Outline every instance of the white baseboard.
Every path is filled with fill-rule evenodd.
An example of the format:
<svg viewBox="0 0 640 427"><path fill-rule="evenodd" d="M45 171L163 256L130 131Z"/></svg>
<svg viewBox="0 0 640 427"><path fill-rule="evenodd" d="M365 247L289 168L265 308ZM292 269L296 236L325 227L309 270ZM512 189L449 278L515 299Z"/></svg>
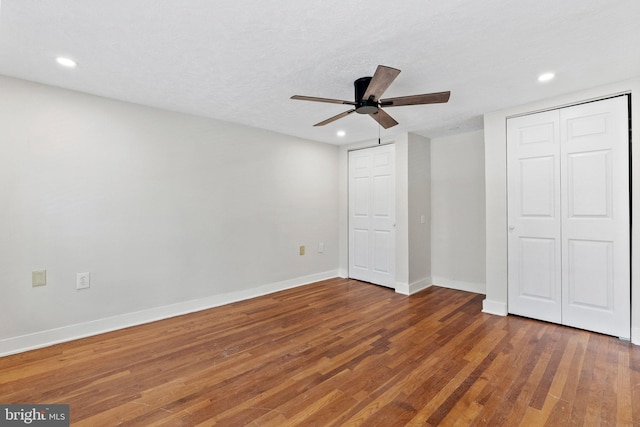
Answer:
<svg viewBox="0 0 640 427"><path fill-rule="evenodd" d="M503 302L496 301L485 299L483 302L483 307L482 312L489 314L497 315L502 316L507 316L508 314L507 308L507 304Z"/></svg>
<svg viewBox="0 0 640 427"><path fill-rule="evenodd" d="M264 285L241 291L221 294L140 311L68 326L0 340L0 357L23 352L56 344L160 320L203 310L257 297L284 290L336 277L338 274L337 270L314 274L274 283Z"/></svg>
<svg viewBox="0 0 640 427"><path fill-rule="evenodd" d="M342 269L342 268L338 270L337 276L341 278L347 278L349 277L348 270L346 269Z"/></svg>
<svg viewBox="0 0 640 427"><path fill-rule="evenodd" d="M405 283L396 282L395 292L404 295L412 295L431 286L432 281L430 276L429 277L413 282L409 284Z"/></svg>
<svg viewBox="0 0 640 427"><path fill-rule="evenodd" d="M437 286L440 286L452 289L460 290L464 291L477 293L484 294L486 293L486 287L484 283L470 282L461 281L435 276L432 279L432 283Z"/></svg>
<svg viewBox="0 0 640 427"><path fill-rule="evenodd" d="M635 345L640 345L640 328L632 328L631 331L631 343Z"/></svg>

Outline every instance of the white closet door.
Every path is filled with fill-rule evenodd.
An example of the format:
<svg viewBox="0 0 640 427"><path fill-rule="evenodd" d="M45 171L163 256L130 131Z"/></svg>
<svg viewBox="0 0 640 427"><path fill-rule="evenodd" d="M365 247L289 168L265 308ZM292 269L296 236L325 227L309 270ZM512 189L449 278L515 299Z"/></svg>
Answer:
<svg viewBox="0 0 640 427"><path fill-rule="evenodd" d="M395 288L395 146L391 144L349 152L349 277L389 287Z"/></svg>
<svg viewBox="0 0 640 427"><path fill-rule="evenodd" d="M628 109L626 96L510 119L507 123L508 198L508 300L510 313L517 314L626 338L630 338L630 251Z"/></svg>
<svg viewBox="0 0 640 427"><path fill-rule="evenodd" d="M552 111L510 119L507 123L508 191L508 308L511 313L561 324L561 231L560 196L560 136L557 111Z"/></svg>
<svg viewBox="0 0 640 427"><path fill-rule="evenodd" d="M579 105L560 110L562 159L562 201L563 209L562 234L563 284L563 324L626 338L630 338L630 237L629 214L629 161L627 96Z"/></svg>

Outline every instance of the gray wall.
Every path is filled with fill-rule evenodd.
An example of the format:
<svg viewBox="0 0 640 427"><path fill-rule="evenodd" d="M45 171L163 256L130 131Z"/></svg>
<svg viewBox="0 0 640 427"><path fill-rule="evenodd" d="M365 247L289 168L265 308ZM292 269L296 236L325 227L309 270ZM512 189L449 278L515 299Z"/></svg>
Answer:
<svg viewBox="0 0 640 427"><path fill-rule="evenodd" d="M483 130L451 136L431 139L431 176L432 194L431 198L432 214L432 279L434 284L480 293L485 293L485 220L484 139Z"/></svg>
<svg viewBox="0 0 640 427"><path fill-rule="evenodd" d="M3 296L0 300L0 354L219 304L337 275L338 261L338 147L218 121L153 109L8 78L0 77L0 237L0 280ZM91 289L78 291L75 287L76 273L91 272ZM47 286L32 288L31 271L47 269ZM297 254L300 244L307 247L306 256ZM325 244L325 253L316 251L320 242Z"/></svg>

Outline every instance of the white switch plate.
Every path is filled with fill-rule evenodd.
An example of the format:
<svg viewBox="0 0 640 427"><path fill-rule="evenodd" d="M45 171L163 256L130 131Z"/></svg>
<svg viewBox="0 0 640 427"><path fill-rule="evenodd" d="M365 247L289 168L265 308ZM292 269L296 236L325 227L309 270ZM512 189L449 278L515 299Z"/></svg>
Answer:
<svg viewBox="0 0 640 427"><path fill-rule="evenodd" d="M90 287L90 275L89 271L84 273L77 273L77 276L76 289L85 289Z"/></svg>
<svg viewBox="0 0 640 427"><path fill-rule="evenodd" d="M46 270L42 270L38 271L32 271L32 286L34 287L41 286L45 286L46 284Z"/></svg>
<svg viewBox="0 0 640 427"><path fill-rule="evenodd" d="M324 253L325 247L324 243L319 243L318 246L318 253Z"/></svg>

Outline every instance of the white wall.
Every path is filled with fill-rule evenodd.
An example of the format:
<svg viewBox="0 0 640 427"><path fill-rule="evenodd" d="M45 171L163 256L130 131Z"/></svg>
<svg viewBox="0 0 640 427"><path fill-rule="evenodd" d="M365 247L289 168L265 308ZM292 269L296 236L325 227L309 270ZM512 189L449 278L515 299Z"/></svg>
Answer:
<svg viewBox="0 0 640 427"><path fill-rule="evenodd" d="M432 268L433 284L472 292L485 293L485 230L484 135L482 130L445 137L435 138L431 140L431 181L432 189L431 204L432 220L431 224Z"/></svg>
<svg viewBox="0 0 640 427"><path fill-rule="evenodd" d="M252 128L134 105L8 78L0 77L0 280L0 354L7 353L220 304L337 275L338 262L338 148ZM31 288L31 271L47 269L47 286ZM75 290L76 272L91 272L91 289ZM298 255L298 246L307 245L306 256ZM325 253L316 252L319 242L325 243Z"/></svg>
<svg viewBox="0 0 640 427"><path fill-rule="evenodd" d="M486 279L486 298L483 305L483 311L503 315L507 314L507 228L506 187L506 119L511 116L556 108L581 102L622 93L632 93L632 129L640 129L640 77L634 79L521 106L485 114L484 120L485 136L485 176L486 198ZM631 153L632 165L632 223L636 224L640 223L640 186L640 150L636 145L640 144L640 137L637 131L632 134L632 149ZM634 255L631 260L632 278L632 341L636 344L640 344L640 270L640 257ZM633 227L631 233L632 252L636 252L640 245L640 232L638 227Z"/></svg>
<svg viewBox="0 0 640 427"><path fill-rule="evenodd" d="M408 133L408 201L408 263L408 280L409 292L413 293L430 285L431 281L432 246L431 239L431 144L429 139L419 135Z"/></svg>
<svg viewBox="0 0 640 427"><path fill-rule="evenodd" d="M405 294L410 294L409 283L409 259L410 255L409 250L409 214L408 210L409 190L409 173L408 169L409 161L409 137L407 133L403 133L396 136L394 143L396 147L395 153L396 159L396 223L395 227L396 237L395 248L396 246L395 269L396 291Z"/></svg>

